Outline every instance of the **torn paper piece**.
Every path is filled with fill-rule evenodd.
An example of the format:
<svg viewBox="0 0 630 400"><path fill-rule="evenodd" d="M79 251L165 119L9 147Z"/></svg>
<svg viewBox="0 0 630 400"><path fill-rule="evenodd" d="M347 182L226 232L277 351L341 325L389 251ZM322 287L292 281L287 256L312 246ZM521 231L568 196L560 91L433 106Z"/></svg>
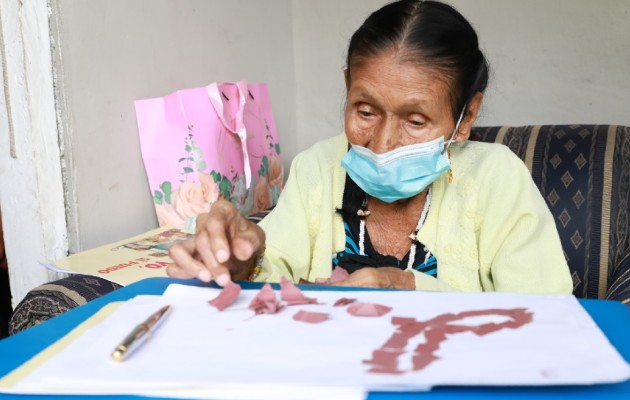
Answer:
<svg viewBox="0 0 630 400"><path fill-rule="evenodd" d="M340 298L332 305L335 307L339 307L347 305L352 303L356 301L356 298Z"/></svg>
<svg viewBox="0 0 630 400"><path fill-rule="evenodd" d="M300 309L293 317L294 320L302 322L313 323L318 323L322 322L327 319L328 319L329 313L312 312L301 310Z"/></svg>
<svg viewBox="0 0 630 400"><path fill-rule="evenodd" d="M287 305L317 304L317 299L307 297L302 293L300 289L295 286L292 281L282 276L280 284L281 288L281 299L287 303Z"/></svg>
<svg viewBox="0 0 630 400"><path fill-rule="evenodd" d="M274 314L278 312L282 309L282 305L277 301L275 293L271 285L267 283L262 288L249 304L249 308L255 311L256 314Z"/></svg>
<svg viewBox="0 0 630 400"><path fill-rule="evenodd" d="M389 312L393 308L386 306L382 305L373 303L355 303L348 307L347 312L353 316L374 317L378 317L383 315Z"/></svg>
<svg viewBox="0 0 630 400"><path fill-rule="evenodd" d="M330 278L328 283L334 283L345 280L349 278L349 273L344 269L338 266L336 266L333 270Z"/></svg>
<svg viewBox="0 0 630 400"><path fill-rule="evenodd" d="M233 282L229 281L215 298L207 302L216 308L220 311L222 311L234 303L239 295L241 291L241 287Z"/></svg>
<svg viewBox="0 0 630 400"><path fill-rule="evenodd" d="M333 270L329 278L317 278L314 282L318 284L327 285L345 280L349 278L349 273L344 269L342 267L336 266ZM308 281L304 283L312 283Z"/></svg>

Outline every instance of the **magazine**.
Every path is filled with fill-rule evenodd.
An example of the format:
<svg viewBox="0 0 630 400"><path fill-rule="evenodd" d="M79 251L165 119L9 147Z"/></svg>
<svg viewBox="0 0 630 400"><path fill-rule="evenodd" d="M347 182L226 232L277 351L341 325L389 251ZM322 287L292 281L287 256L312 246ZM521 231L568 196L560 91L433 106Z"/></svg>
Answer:
<svg viewBox="0 0 630 400"><path fill-rule="evenodd" d="M143 279L153 277L166 277L166 267L173 262L168 255L168 248L175 243L190 237L191 233L180 229L169 227L162 227L121 241L78 253L45 265L49 269L57 272L73 274L83 274L101 277L124 286Z"/></svg>

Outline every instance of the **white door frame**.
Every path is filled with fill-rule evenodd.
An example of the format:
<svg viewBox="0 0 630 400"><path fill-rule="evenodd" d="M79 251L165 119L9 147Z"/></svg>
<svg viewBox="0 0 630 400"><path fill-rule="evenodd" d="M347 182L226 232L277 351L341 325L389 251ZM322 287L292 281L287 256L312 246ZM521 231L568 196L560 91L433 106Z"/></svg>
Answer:
<svg viewBox="0 0 630 400"><path fill-rule="evenodd" d="M3 85L0 89L0 202L14 308L33 287L60 277L55 273L46 270L40 263L48 262L68 255L68 246L62 165L62 155L54 83L54 72L49 15L56 7L51 7L50 0L0 0L0 35L1 69Z"/></svg>

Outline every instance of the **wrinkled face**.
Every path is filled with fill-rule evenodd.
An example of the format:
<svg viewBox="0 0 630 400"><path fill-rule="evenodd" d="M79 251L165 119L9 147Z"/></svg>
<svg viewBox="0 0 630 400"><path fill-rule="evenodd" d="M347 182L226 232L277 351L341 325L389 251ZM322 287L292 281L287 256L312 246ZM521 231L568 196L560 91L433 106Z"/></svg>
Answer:
<svg viewBox="0 0 630 400"><path fill-rule="evenodd" d="M386 52L381 55L362 60L360 64L352 68L348 89L345 113L345 132L350 143L366 147L379 155L402 146L431 141L441 136L449 140L455 127L449 93L450 89L446 79L439 78L440 71L401 60L392 52ZM459 141L466 138L459 136Z"/></svg>

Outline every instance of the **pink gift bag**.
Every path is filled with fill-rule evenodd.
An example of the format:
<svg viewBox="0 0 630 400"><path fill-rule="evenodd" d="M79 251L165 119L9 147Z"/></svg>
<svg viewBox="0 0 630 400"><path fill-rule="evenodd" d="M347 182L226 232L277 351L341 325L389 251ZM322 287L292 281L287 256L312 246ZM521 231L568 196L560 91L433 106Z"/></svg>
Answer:
<svg viewBox="0 0 630 400"><path fill-rule="evenodd" d="M251 84L241 81L236 83L211 84L207 87L179 90L164 97L136 101L135 106L142 154L157 215L160 226L168 225L186 229L191 219L201 213L209 211L211 204L221 197L232 201L242 214L246 215L267 209L276 204L283 186L283 170L278 139L266 84Z"/></svg>

